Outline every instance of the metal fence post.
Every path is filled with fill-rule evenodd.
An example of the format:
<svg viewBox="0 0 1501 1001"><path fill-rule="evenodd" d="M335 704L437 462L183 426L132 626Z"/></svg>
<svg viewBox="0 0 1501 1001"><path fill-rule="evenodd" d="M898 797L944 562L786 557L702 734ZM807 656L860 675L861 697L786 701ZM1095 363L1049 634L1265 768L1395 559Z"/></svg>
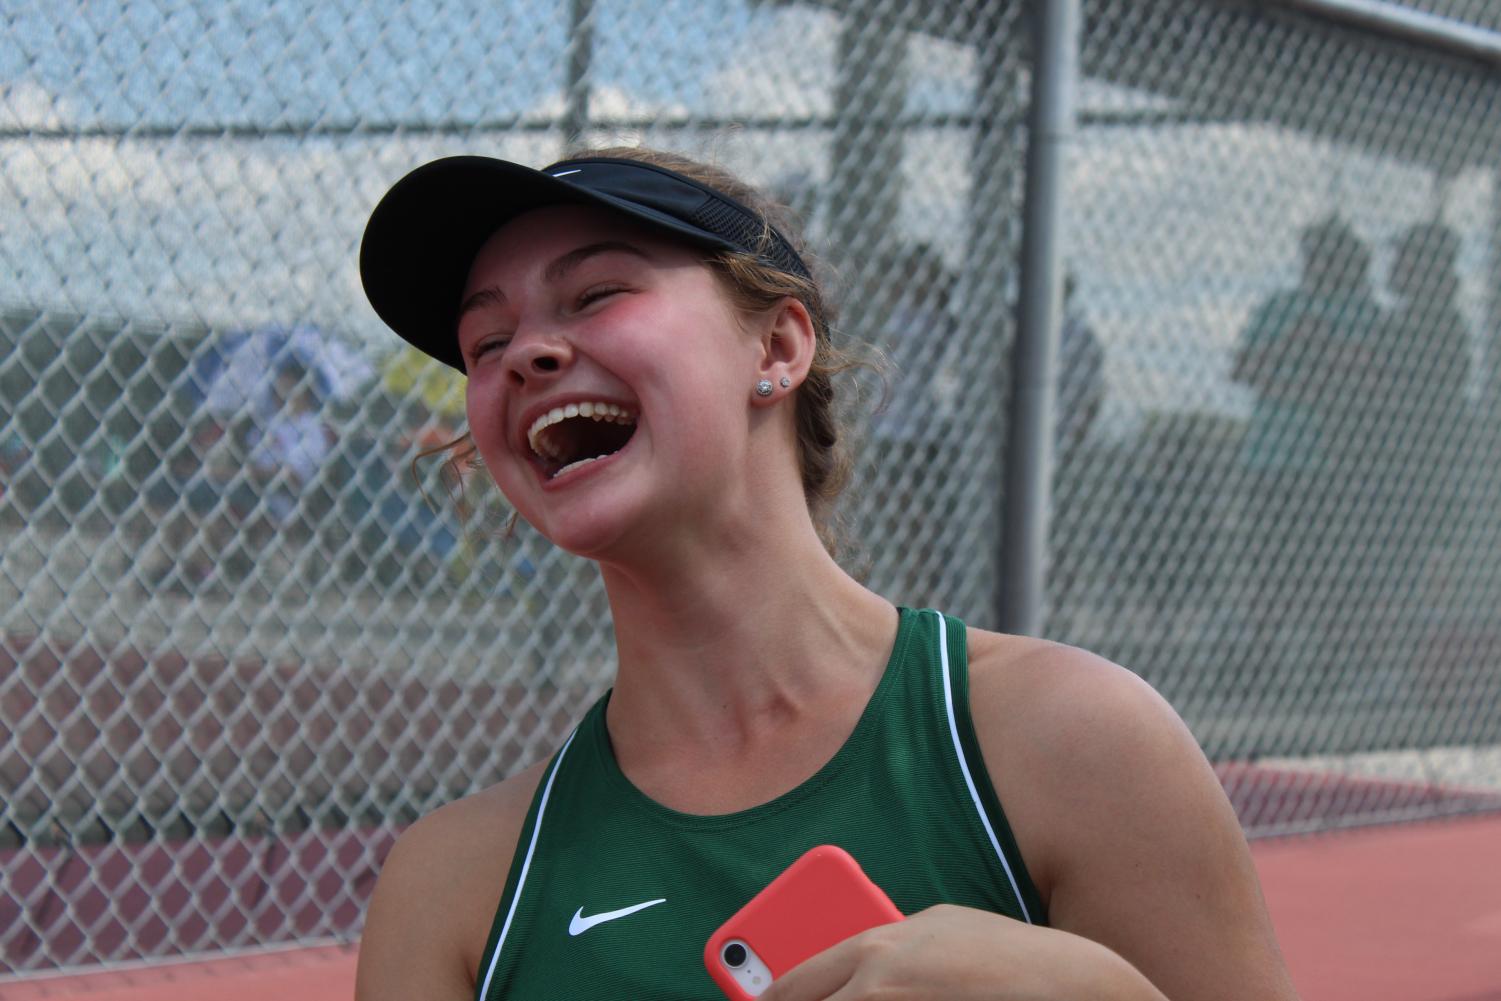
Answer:
<svg viewBox="0 0 1501 1001"><path fill-rule="evenodd" d="M1012 363L1012 407L1005 464L1005 501L1000 562L1000 621L1002 630L1036 635L1042 628L1052 455L1057 346L1061 291L1060 201L1065 148L1073 128L1073 95L1078 62L1079 0L1047 0L1035 9L1035 42L1027 159L1017 336Z"/></svg>
<svg viewBox="0 0 1501 1001"><path fill-rule="evenodd" d="M566 54L566 77L564 97L564 116L560 124L566 145L583 144L590 119L590 102L591 88L590 73L593 56L594 0L572 0L570 7L570 34Z"/></svg>

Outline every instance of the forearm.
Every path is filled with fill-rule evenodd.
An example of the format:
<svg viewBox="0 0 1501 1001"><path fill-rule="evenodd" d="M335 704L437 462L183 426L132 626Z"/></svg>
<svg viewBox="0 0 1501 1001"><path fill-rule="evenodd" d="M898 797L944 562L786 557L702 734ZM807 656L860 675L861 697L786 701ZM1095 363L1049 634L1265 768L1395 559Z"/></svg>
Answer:
<svg viewBox="0 0 1501 1001"><path fill-rule="evenodd" d="M1071 940L1068 958L1056 967L1065 982L1050 997L1088 998L1092 1001L1167 1001L1166 995L1150 982L1134 965L1106 946L1070 933L1054 930L1054 934L1065 936Z"/></svg>
<svg viewBox="0 0 1501 1001"><path fill-rule="evenodd" d="M871 929L817 955L779 978L762 997L762 1001L825 1001L832 996L961 1001L1164 1001L1165 997L1134 966L1107 947L1073 933L1030 925L995 913L953 905L938 905L895 923Z"/></svg>

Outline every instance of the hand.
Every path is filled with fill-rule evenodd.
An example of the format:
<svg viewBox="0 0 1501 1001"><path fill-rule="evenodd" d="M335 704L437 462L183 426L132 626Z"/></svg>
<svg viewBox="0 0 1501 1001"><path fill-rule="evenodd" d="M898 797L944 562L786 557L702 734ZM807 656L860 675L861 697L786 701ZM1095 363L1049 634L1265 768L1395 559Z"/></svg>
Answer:
<svg viewBox="0 0 1501 1001"><path fill-rule="evenodd" d="M856 1001L875 997L884 1001L936 999L947 1001L1028 1001L1047 998L1162 998L1135 969L1104 947L1069 933L1028 925L1000 915L964 907L940 904L900 922L863 932L807 960L776 981L762 996L760 1001Z"/></svg>

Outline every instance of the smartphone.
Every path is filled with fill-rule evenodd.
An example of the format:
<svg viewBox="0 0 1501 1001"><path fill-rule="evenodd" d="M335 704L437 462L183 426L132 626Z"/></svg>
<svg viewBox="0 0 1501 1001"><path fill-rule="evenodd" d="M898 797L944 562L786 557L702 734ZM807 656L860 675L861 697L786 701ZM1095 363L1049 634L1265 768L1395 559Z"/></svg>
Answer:
<svg viewBox="0 0 1501 1001"><path fill-rule="evenodd" d="M709 974L732 1001L747 1001L763 993L772 981L806 959L862 931L902 919L903 915L868 877L849 853L835 845L822 845L809 850L718 928L706 944L704 958Z"/></svg>

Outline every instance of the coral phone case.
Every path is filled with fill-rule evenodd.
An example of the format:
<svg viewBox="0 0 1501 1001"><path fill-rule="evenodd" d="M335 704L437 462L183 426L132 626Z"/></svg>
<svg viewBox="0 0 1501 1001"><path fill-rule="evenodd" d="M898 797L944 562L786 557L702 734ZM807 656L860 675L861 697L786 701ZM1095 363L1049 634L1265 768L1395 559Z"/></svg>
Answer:
<svg viewBox="0 0 1501 1001"><path fill-rule="evenodd" d="M732 1001L748 1001L760 995L773 980L808 958L868 928L901 920L903 916L844 849L826 845L810 849L711 935L703 954L709 974Z"/></svg>

